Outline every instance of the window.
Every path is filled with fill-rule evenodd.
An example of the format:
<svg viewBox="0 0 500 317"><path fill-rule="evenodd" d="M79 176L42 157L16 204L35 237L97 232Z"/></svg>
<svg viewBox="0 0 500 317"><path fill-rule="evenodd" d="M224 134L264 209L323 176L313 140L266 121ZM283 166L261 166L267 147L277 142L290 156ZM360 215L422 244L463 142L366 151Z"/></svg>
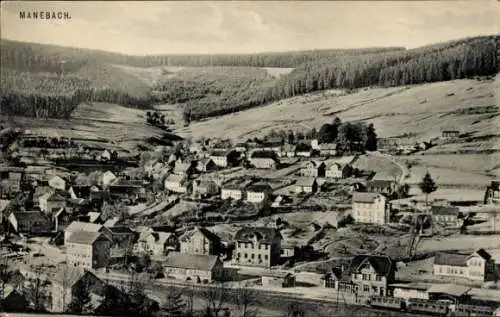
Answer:
<svg viewBox="0 0 500 317"><path fill-rule="evenodd" d="M264 255L264 259L267 260L268 260L268 255L266 255L268 254Z"/></svg>
<svg viewBox="0 0 500 317"><path fill-rule="evenodd" d="M376 275L376 281L381 281L382 280L382 276Z"/></svg>
<svg viewBox="0 0 500 317"><path fill-rule="evenodd" d="M246 253L244 253L244 258L248 258L248 254Z"/></svg>
<svg viewBox="0 0 500 317"><path fill-rule="evenodd" d="M268 250L269 246L270 245L265 244L265 250Z"/></svg>
<svg viewBox="0 0 500 317"><path fill-rule="evenodd" d="M369 292L370 290L369 286L367 285L363 285L363 292Z"/></svg>
<svg viewBox="0 0 500 317"><path fill-rule="evenodd" d="M241 253L239 251L237 254L237 258L240 258L241 257Z"/></svg>
<svg viewBox="0 0 500 317"><path fill-rule="evenodd" d="M260 261L262 257L261 254L258 254L258 258Z"/></svg>
<svg viewBox="0 0 500 317"><path fill-rule="evenodd" d="M255 258L255 254L252 253L251 255L251 259L254 259Z"/></svg>

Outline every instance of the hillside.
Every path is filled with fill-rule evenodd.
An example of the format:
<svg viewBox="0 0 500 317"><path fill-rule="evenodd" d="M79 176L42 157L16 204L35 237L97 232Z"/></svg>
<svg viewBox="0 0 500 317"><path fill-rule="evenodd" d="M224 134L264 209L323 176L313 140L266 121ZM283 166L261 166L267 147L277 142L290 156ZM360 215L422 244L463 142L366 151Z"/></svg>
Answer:
<svg viewBox="0 0 500 317"><path fill-rule="evenodd" d="M183 119L188 122L239 111L315 91L334 88L350 92L354 89L369 87L397 87L407 85L495 75L498 70L499 36L484 36L451 41L408 50L397 48L382 48L323 50L242 55L193 55L129 56L116 53L1 40L1 66L16 71L8 76L2 73L3 95L9 94L9 98L2 98L2 107L7 114L25 114L30 116L67 117L77 103L88 101L95 101L119 104L142 109L165 103L178 104L183 108ZM57 76L51 98L41 98L36 91L19 91L13 88L17 77L27 73L31 73L25 86L39 87L39 73L51 77ZM31 104L40 102L42 107L52 104L52 99L62 106L42 112L29 110ZM66 101L59 91L65 91L68 86L74 86L74 92L70 92L71 103ZM89 85L74 85L75 79L89 82ZM284 68L277 71L276 66ZM176 69L168 69L175 65Z"/></svg>
<svg viewBox="0 0 500 317"><path fill-rule="evenodd" d="M182 135L192 135L195 139L204 136L227 137L237 140L245 140L253 137L266 135L272 130L309 130L313 127L319 129L322 124L332 121L335 116L339 116L343 121L366 121L374 124L379 137L391 137L409 135L413 141L427 141L440 136L442 130L451 129L459 130L464 137L449 143L440 144L426 152L434 155L474 153L487 153L500 150L500 110L496 93L500 87L500 75L490 80L459 80L419 85L385 88L362 89L351 94L347 94L334 90L319 92L282 100L269 105L195 123L186 128L180 127L176 132ZM491 172L498 172L498 166L495 167L493 157L489 157L481 167Z"/></svg>

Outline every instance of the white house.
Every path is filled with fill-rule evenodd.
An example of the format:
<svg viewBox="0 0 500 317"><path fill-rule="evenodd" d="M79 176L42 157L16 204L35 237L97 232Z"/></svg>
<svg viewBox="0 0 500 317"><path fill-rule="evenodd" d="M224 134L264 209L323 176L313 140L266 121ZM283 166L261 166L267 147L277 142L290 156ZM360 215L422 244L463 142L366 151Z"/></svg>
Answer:
<svg viewBox="0 0 500 317"><path fill-rule="evenodd" d="M348 176L348 165L343 165L337 162L332 162L327 165L325 171L325 177L328 178L342 179Z"/></svg>
<svg viewBox="0 0 500 317"><path fill-rule="evenodd" d="M223 200L231 198L231 199L235 200L239 200L243 199L243 193L242 189L236 186L228 186L221 189L221 197Z"/></svg>
<svg viewBox="0 0 500 317"><path fill-rule="evenodd" d="M63 191L67 190L66 189L66 181L62 178L59 176L55 175L49 179L48 183L51 188L57 189Z"/></svg>
<svg viewBox="0 0 500 317"><path fill-rule="evenodd" d="M176 193L186 193L187 191L187 187L188 183L186 175L182 175L170 174L165 180L164 185L165 189Z"/></svg>
<svg viewBox="0 0 500 317"><path fill-rule="evenodd" d="M253 203L260 203L264 201L268 198L272 191L272 187L267 184L253 184L255 185L250 185L246 190L246 201Z"/></svg>
<svg viewBox="0 0 500 317"><path fill-rule="evenodd" d="M116 175L110 171L108 171L103 174L101 179L102 185L107 186L113 183L118 179Z"/></svg>
<svg viewBox="0 0 500 317"><path fill-rule="evenodd" d="M385 224L389 222L390 218L390 212L387 207L386 200L385 196L377 193L367 192L354 192L352 200L352 215L357 223L362 223Z"/></svg>
<svg viewBox="0 0 500 317"><path fill-rule="evenodd" d="M483 249L480 249L472 253L462 252L438 252L434 259L433 269L434 275L440 276L461 277L482 282L490 281L495 279L495 261L489 253Z"/></svg>

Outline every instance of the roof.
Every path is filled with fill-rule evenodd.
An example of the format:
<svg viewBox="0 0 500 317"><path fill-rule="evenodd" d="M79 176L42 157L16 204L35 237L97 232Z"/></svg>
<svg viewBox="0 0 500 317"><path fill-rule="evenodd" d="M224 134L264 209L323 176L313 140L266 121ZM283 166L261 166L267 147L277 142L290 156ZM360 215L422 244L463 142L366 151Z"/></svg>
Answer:
<svg viewBox="0 0 500 317"><path fill-rule="evenodd" d="M379 179L378 180L374 180L368 181L366 185L367 187L371 187L382 188L394 186L395 182L391 180L387 180Z"/></svg>
<svg viewBox="0 0 500 317"><path fill-rule="evenodd" d="M90 197L91 191L91 186L87 186L83 185L82 186L74 185L71 188L71 189L76 196L80 198L85 198Z"/></svg>
<svg viewBox="0 0 500 317"><path fill-rule="evenodd" d="M105 171L107 172L103 173L102 177L115 177L116 179L116 176L113 172L109 171Z"/></svg>
<svg viewBox="0 0 500 317"><path fill-rule="evenodd" d="M337 144L335 143L323 143L319 144L319 149L322 150L336 150L337 146Z"/></svg>
<svg viewBox="0 0 500 317"><path fill-rule="evenodd" d="M156 244L165 244L170 237L173 236L173 233L161 232L153 232L152 235L154 236Z"/></svg>
<svg viewBox="0 0 500 317"><path fill-rule="evenodd" d="M74 221L67 227L65 231L70 232L84 231L91 232L99 232L102 228L103 226L99 224L90 223L86 222Z"/></svg>
<svg viewBox="0 0 500 317"><path fill-rule="evenodd" d="M174 169L174 173L185 173L190 169L191 165L192 164L186 163L176 163Z"/></svg>
<svg viewBox="0 0 500 317"><path fill-rule="evenodd" d="M165 183L166 182L178 183L183 184L187 179L185 175L181 175L171 174L165 179Z"/></svg>
<svg viewBox="0 0 500 317"><path fill-rule="evenodd" d="M492 258L491 254L489 254L486 250L481 248L482 249L477 250L475 253L477 254L485 260L487 261L491 259Z"/></svg>
<svg viewBox="0 0 500 317"><path fill-rule="evenodd" d="M30 221L45 222L50 222L50 218L45 215L45 214L38 210L34 211L17 211L13 213L15 217L15 218L18 222L19 223L26 221Z"/></svg>
<svg viewBox="0 0 500 317"><path fill-rule="evenodd" d="M255 158L259 158L274 159L275 160L277 155L276 154L276 153L272 151L258 150L260 151L255 151L251 154L251 158L253 159Z"/></svg>
<svg viewBox="0 0 500 317"><path fill-rule="evenodd" d="M119 218L118 217L114 217L112 218L111 218L105 221L103 225L106 227L113 227L119 222Z"/></svg>
<svg viewBox="0 0 500 317"><path fill-rule="evenodd" d="M270 270L260 272L261 276L279 278L284 278L288 276L293 276L293 274L289 272L284 271Z"/></svg>
<svg viewBox="0 0 500 317"><path fill-rule="evenodd" d="M352 200L353 202L366 203L372 203L376 198L381 197L383 196L377 193L367 192L355 192L353 195Z"/></svg>
<svg viewBox="0 0 500 317"><path fill-rule="evenodd" d="M471 254L452 252L437 252L434 259L434 264L439 265L458 266L462 267L466 267L467 265L467 260L470 255Z"/></svg>
<svg viewBox="0 0 500 317"><path fill-rule="evenodd" d="M101 213L97 212L89 212L85 215L89 216L89 221L92 223L96 221L101 215Z"/></svg>
<svg viewBox="0 0 500 317"><path fill-rule="evenodd" d="M349 270L351 272L358 272L365 263L369 263L371 265L378 275L387 276L391 271L395 271L395 262L390 259L390 258L386 256L366 255L358 255L353 258L350 265Z"/></svg>
<svg viewBox="0 0 500 317"><path fill-rule="evenodd" d="M167 256L163 261L162 266L166 267L201 270L212 270L218 261L218 257L213 255L204 255L186 254L178 252L170 252Z"/></svg>
<svg viewBox="0 0 500 317"><path fill-rule="evenodd" d="M215 244L221 243L220 242L220 237L218 236L214 233L207 229L203 227L199 227L194 230L187 232L181 237L181 241L186 241L193 235L197 232L201 232L205 237L207 239Z"/></svg>
<svg viewBox="0 0 500 317"><path fill-rule="evenodd" d="M234 239L237 241L248 242L252 242L254 235L259 242L270 243L277 237L281 238L281 234L278 230L274 228L262 227L244 227L239 230L236 234Z"/></svg>
<svg viewBox="0 0 500 317"><path fill-rule="evenodd" d="M84 244L90 245L92 244L102 237L106 237L102 234L103 233L97 232L77 231L79 232L74 232L68 239L67 243Z"/></svg>
<svg viewBox="0 0 500 317"><path fill-rule="evenodd" d="M282 151L290 152L294 152L296 148L296 145L287 143L282 146Z"/></svg>
<svg viewBox="0 0 500 317"><path fill-rule="evenodd" d="M432 215L449 215L458 216L459 212L459 208L454 206L433 206L432 205L431 210Z"/></svg>
<svg viewBox="0 0 500 317"><path fill-rule="evenodd" d="M90 272L81 267L67 266L67 265L56 271L55 275L51 279L52 283L64 284L70 287L77 283L87 272L91 273Z"/></svg>
<svg viewBox="0 0 500 317"><path fill-rule="evenodd" d="M390 284L391 287L405 289L410 289L426 291L432 286L431 284L419 283L393 283L395 284Z"/></svg>
<svg viewBox="0 0 500 317"><path fill-rule="evenodd" d="M295 185L304 186L312 186L314 183L316 179L313 177L298 177L296 181Z"/></svg>
<svg viewBox="0 0 500 317"><path fill-rule="evenodd" d="M225 157L229 155L232 151L232 149L215 149L217 150L213 150L210 152L210 156L217 157Z"/></svg>
<svg viewBox="0 0 500 317"><path fill-rule="evenodd" d="M428 289L428 293L442 293L449 294L455 296L459 296L463 295L471 290L471 288L470 287L454 284L434 284Z"/></svg>

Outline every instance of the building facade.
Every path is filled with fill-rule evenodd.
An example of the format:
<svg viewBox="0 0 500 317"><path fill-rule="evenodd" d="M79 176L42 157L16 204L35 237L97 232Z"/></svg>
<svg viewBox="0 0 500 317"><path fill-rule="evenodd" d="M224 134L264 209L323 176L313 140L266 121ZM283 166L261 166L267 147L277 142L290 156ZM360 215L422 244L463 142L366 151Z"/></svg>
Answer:
<svg viewBox="0 0 500 317"><path fill-rule="evenodd" d="M221 251L220 238L216 235L207 229L203 227L199 227L194 230L185 234L180 237L180 252L187 254L210 255L218 255Z"/></svg>
<svg viewBox="0 0 500 317"><path fill-rule="evenodd" d="M274 228L260 227L246 227L241 229L236 233L235 240L236 247L233 253L233 263L238 265L264 267L268 268L278 264L280 259L282 237L278 230Z"/></svg>
<svg viewBox="0 0 500 317"><path fill-rule="evenodd" d="M488 252L483 249L480 249L473 253L457 252L441 252L437 253L434 259L433 270L434 275L441 276L460 277L482 282L490 281L494 280L496 276L495 261Z"/></svg>
<svg viewBox="0 0 500 317"><path fill-rule="evenodd" d="M385 224L389 222L390 218L390 210L387 208L386 199L383 195L376 193L369 193L355 192L352 199L352 215L356 222L359 223Z"/></svg>
<svg viewBox="0 0 500 317"><path fill-rule="evenodd" d="M79 266L85 268L89 268L93 269L105 267L107 265L110 258L110 254L111 240L103 234L99 232L90 232L80 231L71 235L66 244L66 252L68 265L76 267Z"/></svg>

